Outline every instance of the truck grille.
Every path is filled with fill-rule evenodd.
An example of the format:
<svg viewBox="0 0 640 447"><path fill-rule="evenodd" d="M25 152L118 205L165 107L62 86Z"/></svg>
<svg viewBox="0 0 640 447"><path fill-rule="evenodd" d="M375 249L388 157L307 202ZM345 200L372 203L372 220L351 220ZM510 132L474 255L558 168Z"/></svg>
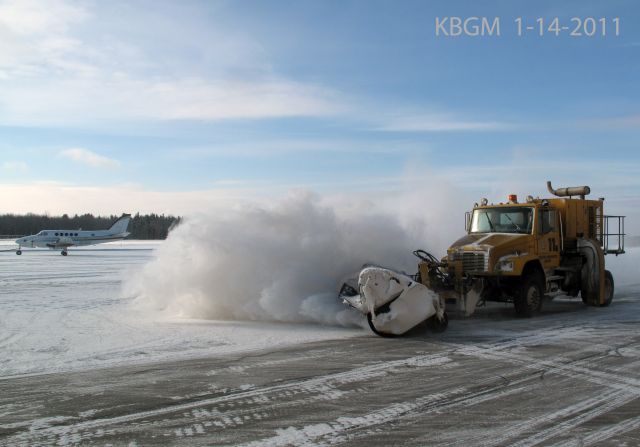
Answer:
<svg viewBox="0 0 640 447"><path fill-rule="evenodd" d="M487 267L485 264L485 253L466 252L461 253L456 253L453 259L458 260L462 259L463 272L465 273L482 272L486 271Z"/></svg>

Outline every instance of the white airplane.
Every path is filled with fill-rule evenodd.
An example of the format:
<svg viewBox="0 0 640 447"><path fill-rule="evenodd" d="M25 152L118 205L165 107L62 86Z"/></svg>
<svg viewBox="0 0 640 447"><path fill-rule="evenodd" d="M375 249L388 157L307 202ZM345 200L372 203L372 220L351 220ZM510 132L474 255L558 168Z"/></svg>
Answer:
<svg viewBox="0 0 640 447"><path fill-rule="evenodd" d="M19 247L16 251L16 255L21 255L23 246L32 248L41 247L53 249L62 249L61 254L66 257L67 249L72 246L78 246L93 245L125 239L130 234L127 230L129 222L131 218L131 214L124 214L107 230L96 230L92 231L74 230L43 230L35 235L27 236L20 238L15 241Z"/></svg>

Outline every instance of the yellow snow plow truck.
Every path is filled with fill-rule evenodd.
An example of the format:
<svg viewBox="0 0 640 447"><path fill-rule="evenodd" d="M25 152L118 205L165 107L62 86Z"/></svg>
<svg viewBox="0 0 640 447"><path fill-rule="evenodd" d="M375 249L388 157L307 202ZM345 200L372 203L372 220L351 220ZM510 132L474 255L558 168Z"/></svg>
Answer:
<svg viewBox="0 0 640 447"><path fill-rule="evenodd" d="M547 189L555 197L543 199L528 196L523 202L519 202L516 195L509 195L506 203L490 204L485 198L466 215L466 235L453 243L447 251L447 256L438 260L421 249L413 253L421 259L417 279L428 288L436 292L446 301L448 310L452 308L468 316L472 314L478 305L488 301L513 302L517 316L529 317L540 310L544 296L562 294L576 297L579 293L585 304L593 306L608 306L613 299L614 281L611 273L605 269L605 254L624 254L624 216L604 216L604 198L592 200L584 198L591 192L588 186L553 189L551 182L547 182Z"/></svg>
<svg viewBox="0 0 640 447"><path fill-rule="evenodd" d="M506 203L490 204L485 198L466 214L466 235L454 242L440 260L422 249L413 252L420 260L417 274L411 275L376 266L369 266L342 284L340 295L344 303L365 314L373 332L382 336L401 335L424 321L435 331L445 330L448 322L447 312L471 316L477 307L489 301L512 302L517 316L529 317L540 310L544 297L564 294L575 297L579 294L586 305L607 307L613 299L614 281L611 273L605 269L605 254L624 254L624 216L604 216L604 199L591 200L584 198L591 192L588 186L553 189L549 181L547 188L554 197L543 199L528 196L524 202L519 202L516 195L509 195Z"/></svg>

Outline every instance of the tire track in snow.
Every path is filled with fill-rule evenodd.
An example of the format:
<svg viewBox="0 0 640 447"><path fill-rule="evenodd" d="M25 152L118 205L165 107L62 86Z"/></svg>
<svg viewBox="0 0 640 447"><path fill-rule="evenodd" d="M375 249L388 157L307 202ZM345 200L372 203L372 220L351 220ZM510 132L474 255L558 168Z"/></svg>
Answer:
<svg viewBox="0 0 640 447"><path fill-rule="evenodd" d="M324 441L334 445L347 440L342 434L347 431L360 430L373 427L396 420L418 411L422 414L426 414L475 405L491 400L522 392L529 386L519 386L505 391L503 383L470 394L468 387L461 387L442 393L436 393L421 397L410 401L398 402L362 416L350 417L340 417L331 422L310 425L299 428L291 427L277 430L276 435L272 437L241 444L237 447L275 447L295 445L297 446L314 445L319 441ZM530 376L511 383L520 385L536 379Z"/></svg>
<svg viewBox="0 0 640 447"><path fill-rule="evenodd" d="M251 410L240 410L231 414L227 412L220 416L220 420L214 421L214 425L221 428L233 427L235 425L242 425L240 424L234 424L239 415L242 419L243 413L245 418L251 418ZM420 364L433 365L434 361L430 356L425 357L416 357L395 362L391 366L390 371L401 364L410 364L414 366L423 366ZM498 345L487 349L495 350L496 348L500 350L507 349L521 345L521 340L509 338ZM288 407L302 405L307 402L322 400L317 397L311 397L311 398L272 406L268 409L273 410L283 406ZM549 338L538 333L525 337L534 342L540 339L545 339ZM333 389L334 398L341 398L350 393ZM176 433L193 433L192 425L176 430ZM534 382L528 386L520 389L517 392L523 392L531 390L537 386ZM575 328L566 328L565 333L576 334ZM579 361L590 361L594 359L588 358ZM583 351L591 349L583 347ZM265 411L264 406L259 409ZM557 335L563 332L558 330ZM521 370L515 372L516 376ZM564 359L563 355L558 357Z"/></svg>
<svg viewBox="0 0 640 447"><path fill-rule="evenodd" d="M396 403L365 415L357 417L341 417L330 423L323 423L311 425L300 428L291 427L278 430L276 436L243 444L242 447L273 447L293 445L314 445L318 442L326 442L334 444L354 439L354 435L349 438L342 435L343 432L369 428L412 415L417 415L418 410L420 415L451 410L461 407L467 407L531 390L537 385L538 375L534 375L509 382L508 386L516 386L510 389L505 389L505 385L499 384L483 390L469 394L463 393L469 390L463 387L447 393L428 395L411 401ZM608 395L599 399L595 398L581 405L577 405L573 411L577 412L601 402L605 402L622 394L621 392L610 392ZM520 374L520 369L502 377L507 380L511 377ZM590 357L586 359L579 359L578 362L593 361ZM361 433L359 437L364 436L371 433ZM493 445L498 443L486 444ZM526 382L535 382L530 384Z"/></svg>
<svg viewBox="0 0 640 447"><path fill-rule="evenodd" d="M513 447L523 447L537 445L551 438L561 434L575 427L624 405L636 399L637 395L631 395L622 391L609 391L601 396L590 398L561 409L503 429L500 434L494 436L487 442L478 442L478 446L487 447L507 444ZM524 433L534 431L535 434L517 442L510 442ZM548 424L554 424L543 431L538 428ZM564 419L561 423L557 422Z"/></svg>
<svg viewBox="0 0 640 447"><path fill-rule="evenodd" d="M583 379L615 390L598 397L592 398L552 413L523 422L514 427L507 427L501 435L479 445L488 447L499 445L535 428L578 413L578 415L545 430L539 431L534 435L510 445L522 447L536 445L586 422L611 411L637 399L640 395L639 380L614 373L594 370L592 364L590 369L582 367L577 364L560 365L548 359L531 363L531 358L517 354L505 358L502 353L493 352L488 355L496 359L527 365L529 362L529 368L537 369L541 366L550 368L548 372L565 375L569 377L579 376ZM636 371L640 361L639 359L624 366L622 370ZM469 350L458 352L469 354ZM611 356L610 349L605 356Z"/></svg>
<svg viewBox="0 0 640 447"><path fill-rule="evenodd" d="M456 399L452 396L444 397L441 405L429 401L435 396L427 396L408 402L398 403L360 417L339 418L331 423L315 424L298 429L293 427L278 430L274 437L243 444L243 447L273 447L293 445L315 445L319 440L333 445L369 435L372 432L351 433L349 437L342 434L349 431L361 430L416 415L418 411L420 415L456 409L460 407L465 408L492 400L529 391L537 386L537 374L508 384L509 386L520 385L515 388L505 390L503 385L498 385L494 388ZM539 424L524 423L504 436L486 443L476 440L476 445L489 446L499 445L538 425L552 423L558 418L582 411L596 405L593 410L580 414L572 420L564 422L560 427L554 427L537 434L535 438L508 445L521 447L538 444L573 427L619 407L637 398L620 391L611 391L599 398L593 398L549 415ZM579 361L592 361L590 357Z"/></svg>
<svg viewBox="0 0 640 447"><path fill-rule="evenodd" d="M571 364L563 364L551 359L539 359L512 352L508 353L501 352L494 350L486 350L464 346L460 346L456 353L474 357L495 360L502 360L507 362L525 366L530 369L542 369L545 373L551 372L572 377L578 375L587 380L598 385L617 389L631 393L635 395L640 395L640 379L621 376L614 373L603 371L599 371L589 368ZM635 360L630 365L636 365L640 364L640 360Z"/></svg>
<svg viewBox="0 0 640 447"><path fill-rule="evenodd" d="M640 428L640 416L638 416L610 426L601 430L596 431L590 434L580 438L562 442L553 445L552 447L584 447L598 443L606 440L617 435L620 435Z"/></svg>
<svg viewBox="0 0 640 447"><path fill-rule="evenodd" d="M84 421L56 427L34 427L30 433L21 433L14 436L14 441L26 441L43 436L62 440L72 434L86 440L95 436L100 432L105 433L102 427L120 424L128 424L144 419L191 411L191 417L198 418L196 410L209 405L213 406L225 403L254 399L260 405L260 400L270 393L278 394L303 389L312 392L331 392L331 386L355 383L385 376L390 373L396 373L409 366L418 366L441 365L449 361L447 354L454 353L468 355L473 351L477 354L484 352L489 358L512 359L515 353L504 353L507 349L524 347L529 344L541 341L549 342L549 338L557 340L578 333L574 328L566 328L556 332L552 338L547 334L535 333L499 342L487 347L478 347L471 351L469 346L454 345L454 349L444 353L417 356L360 367L346 371L300 381L296 381L212 398L114 417ZM449 406L448 398L457 398L456 402L466 402L465 406L473 403L473 391L468 389L454 389L452 395L446 394L447 398L438 400L438 394L423 396L421 401L402 402L393 404L387 407L388 411L381 410L368 416L357 417L334 424L342 431L364 429L375 426L413 412L418 408L429 406L429 402L441 402L431 411L440 410ZM221 428L243 425L244 421L261 420L269 415L259 408L248 414L222 414L222 423L216 424L210 421L177 428L175 435L201 435L205 432L206 422L211 422L210 426ZM546 367L554 365L561 370L567 365L558 363L563 360L569 361L562 353L554 357L541 362L531 357L519 355L516 364L521 367L513 371L517 375L531 368L530 363L535 362ZM534 387L536 383L504 391L505 386L502 382L489 392L482 392L477 398L483 401L497 398L517 392L523 392ZM109 435L133 427L129 426L107 430ZM219 415L203 410L199 415L205 418ZM339 441L340 430L335 433L326 432L332 439ZM573 361L574 362L593 361L593 356ZM527 376L526 380L537 381L537 375ZM582 345L582 351L590 351L592 347ZM344 394L337 393L329 398L341 398ZM472 392L472 396L463 400L463 394ZM282 402L280 406L291 406L293 402ZM174 423L177 420L165 419L161 422ZM581 351L573 350L574 355ZM493 381L502 379L493 377ZM232 423L224 422L225 418ZM513 386L518 382L506 386Z"/></svg>
<svg viewBox="0 0 640 447"><path fill-rule="evenodd" d="M386 375L393 370L416 365L423 367L430 364L437 365L448 362L449 358L445 355L440 353L428 355L418 356L385 362L381 362L337 373L330 374L305 380L270 386L197 401L112 417L78 422L73 424L31 429L29 431L20 433L15 436L15 441L29 441L33 436L44 437L56 436L60 437L68 433L98 429L106 426L129 423L141 420L160 416L188 411L205 406L214 406L233 401L260 397L266 394L280 392L294 389L311 390L328 385L341 385L361 382ZM17 428L16 424L0 425L0 428ZM30 422L20 423L21 426L28 426ZM290 401L285 404L290 406Z"/></svg>
<svg viewBox="0 0 640 447"><path fill-rule="evenodd" d="M411 366L426 366L430 364L442 364L444 359L448 359L445 352L406 358L393 361L382 362L353 369L343 372L331 374L302 381L297 381L208 399L125 415L79 422L73 424L50 427L40 427L27 433L18 434L16 440L33 439L33 436L56 437L60 439L69 433L88 430L101 429L105 426L130 423L149 418L186 411L207 406L213 406L233 401L246 399L285 390L298 389L303 389L307 390L333 382L341 385L368 380L376 377L380 377L400 368ZM497 350L509 349L522 344L522 338L534 343L544 337L538 333L531 333L517 339L510 338L501 343L486 349ZM564 330L555 331L558 335L562 333L575 333L572 327ZM223 426L234 425L233 423L225 423L223 417ZM285 402L282 406L289 406L292 402ZM227 420L234 422L233 417Z"/></svg>
<svg viewBox="0 0 640 447"><path fill-rule="evenodd" d="M365 429L404 418L420 410L420 415L436 411L445 411L460 406L466 407L490 400L528 391L536 387L538 374L508 384L508 386L523 385L511 390L504 390L504 385L500 384L489 392L484 391L467 399L463 398L453 399L438 406L431 400L438 395L428 395L413 401L397 403L360 417L339 418L331 423L316 424L299 428L292 427L278 430L276 436L244 444L246 447L300 445L314 445L319 439L334 444L349 440L340 433ZM548 418L548 422L553 422L555 416L559 417L586 409L595 405L599 405L590 412L578 417L573 425L577 425L614 409L637 398L637 394L623 391L609 391L604 397L591 399L573 409L563 409ZM584 376L586 368L578 367L578 363L592 364L596 355L574 361L569 365L559 363L554 358L541 361L532 357L519 355L520 360L527 359L517 364L523 367L502 378L507 379L515 374L520 374L523 369L537 369L541 366L545 367L549 373L561 373L565 366L575 366ZM473 352L487 351L489 355L498 353L509 356L514 354L501 352L506 348L521 346L520 340L511 340L486 349L478 348ZM531 423L523 423L519 428L511 431L505 440L511 439L530 429ZM546 432L546 439L570 428L569 422L559 429ZM601 358L608 358L610 350L596 356ZM462 393L466 389L457 389L448 399L454 398L456 393ZM454 352L468 355L469 351L462 349ZM634 362L626 368L634 369L638 362ZM366 436L371 433L365 432L356 437ZM583 345L583 352L592 348ZM609 377L619 377L609 372ZM492 442L486 445L496 445L499 443ZM527 381L536 381L526 386ZM564 358L560 354L557 358Z"/></svg>
<svg viewBox="0 0 640 447"><path fill-rule="evenodd" d="M513 447L528 447L538 445L554 437L564 433L575 427L618 408L631 401L635 400L638 396L631 396L622 392L618 392L613 396L609 396L594 409L578 415L571 419L562 422L545 430L543 430L525 439L510 445Z"/></svg>
<svg viewBox="0 0 640 447"><path fill-rule="evenodd" d="M236 374L246 374L246 371L254 370L265 367L270 367L287 364L293 362L298 362L302 360L322 359L327 355L334 355L338 353L334 350L330 349L316 349L305 353L307 354L298 355L294 358L285 358L270 360L260 361L246 365L238 365L226 366L221 368L213 369L206 373L207 376L214 376L230 372Z"/></svg>
<svg viewBox="0 0 640 447"><path fill-rule="evenodd" d="M437 406L438 395L428 395L412 401L396 403L382 409L359 417L339 418L330 423L316 424L299 428L292 427L278 430L276 436L244 444L251 447L264 446L297 445L315 444L316 441L323 440L331 444L335 444L370 434L370 432L355 434L354 431L370 428L413 415L429 413L436 411L440 412L461 407L466 407L518 393L530 391L538 386L538 378L537 374L511 382L508 378L520 375L523 370L529 368L522 368L500 378L509 381L508 386L520 385L515 388L505 390L505 385L501 383L490 389L469 395L463 395L456 398L456 394L463 394L469 390L465 388L460 388L443 398L441 404ZM593 356L574 361L581 363L594 361ZM351 432L348 439L342 433L347 431ZM604 358L609 354L601 354L600 357ZM511 346L513 342L508 342L504 344Z"/></svg>

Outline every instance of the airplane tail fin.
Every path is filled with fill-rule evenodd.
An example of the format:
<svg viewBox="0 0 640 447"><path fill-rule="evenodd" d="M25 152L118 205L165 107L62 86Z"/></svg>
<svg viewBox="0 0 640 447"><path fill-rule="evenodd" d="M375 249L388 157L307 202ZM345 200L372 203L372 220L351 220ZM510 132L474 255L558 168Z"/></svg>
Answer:
<svg viewBox="0 0 640 447"><path fill-rule="evenodd" d="M131 214L124 214L107 230L112 234L117 234L126 233L128 225L131 218Z"/></svg>

